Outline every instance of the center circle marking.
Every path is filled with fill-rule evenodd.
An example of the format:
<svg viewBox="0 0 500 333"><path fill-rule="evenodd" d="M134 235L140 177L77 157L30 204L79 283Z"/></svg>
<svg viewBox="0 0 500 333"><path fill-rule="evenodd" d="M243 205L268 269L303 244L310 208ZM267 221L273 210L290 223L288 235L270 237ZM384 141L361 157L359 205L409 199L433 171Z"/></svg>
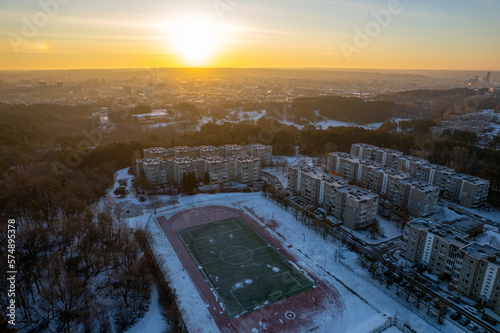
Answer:
<svg viewBox="0 0 500 333"><path fill-rule="evenodd" d="M220 259L227 264L236 265L244 264L250 261L253 257L253 251L248 248L244 246L231 246L224 249L220 252Z"/></svg>

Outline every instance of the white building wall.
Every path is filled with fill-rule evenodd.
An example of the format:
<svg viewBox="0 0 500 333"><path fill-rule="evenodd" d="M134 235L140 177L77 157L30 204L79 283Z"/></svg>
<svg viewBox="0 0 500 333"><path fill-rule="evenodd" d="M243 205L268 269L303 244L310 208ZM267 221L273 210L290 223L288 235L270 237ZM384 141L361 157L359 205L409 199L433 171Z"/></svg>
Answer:
<svg viewBox="0 0 500 333"><path fill-rule="evenodd" d="M432 250L432 245L434 241L434 237L436 237L431 233L427 233L423 255L422 260L424 262L427 264L429 263L430 257Z"/></svg>
<svg viewBox="0 0 500 333"><path fill-rule="evenodd" d="M488 263L488 264L481 289L480 295L482 299L488 300L490 299L493 288L496 278L499 267L499 266L493 263Z"/></svg>

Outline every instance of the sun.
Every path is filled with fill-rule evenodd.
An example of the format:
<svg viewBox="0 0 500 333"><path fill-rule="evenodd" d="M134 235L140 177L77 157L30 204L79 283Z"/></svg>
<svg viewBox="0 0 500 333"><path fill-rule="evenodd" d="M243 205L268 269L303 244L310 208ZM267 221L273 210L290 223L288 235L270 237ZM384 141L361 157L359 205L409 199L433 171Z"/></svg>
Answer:
<svg viewBox="0 0 500 333"><path fill-rule="evenodd" d="M227 28L224 24L208 16L199 14L187 14L172 21L168 26L169 45L173 48L173 52L179 55L186 64L194 66L199 66L206 65L217 52L220 52L228 32Z"/></svg>

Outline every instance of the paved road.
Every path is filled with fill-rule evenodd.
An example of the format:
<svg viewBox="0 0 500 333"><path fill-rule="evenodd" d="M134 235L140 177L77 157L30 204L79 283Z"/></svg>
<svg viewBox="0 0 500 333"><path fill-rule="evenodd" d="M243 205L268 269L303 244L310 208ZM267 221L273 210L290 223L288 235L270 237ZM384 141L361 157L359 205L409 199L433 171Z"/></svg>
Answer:
<svg viewBox="0 0 500 333"><path fill-rule="evenodd" d="M368 244L362 245L364 242L360 240L347 231L341 228L337 225L330 225L326 228L328 234L348 245L353 249L369 258L376 260L392 272L398 275L422 291L433 297L440 297L447 306L464 317L468 318L474 323L490 332L496 332L500 333L500 331L482 320L466 311L447 298L442 296L439 292L429 288L432 282L424 283L415 280L416 276L407 272L400 267L393 264L393 262L385 260L382 256L383 254L397 250L401 247L401 236L383 242L384 245L392 240L393 244L383 247ZM263 178L267 180L270 184L283 198L289 205L299 211L304 212L306 209L288 198L286 195L287 193L280 181L276 176L266 172L262 172ZM469 216L477 219L477 217L468 212L464 211L462 215ZM486 222L497 227L499 225L494 222ZM447 204L453 204L446 201L439 200ZM323 219L316 221L324 224Z"/></svg>

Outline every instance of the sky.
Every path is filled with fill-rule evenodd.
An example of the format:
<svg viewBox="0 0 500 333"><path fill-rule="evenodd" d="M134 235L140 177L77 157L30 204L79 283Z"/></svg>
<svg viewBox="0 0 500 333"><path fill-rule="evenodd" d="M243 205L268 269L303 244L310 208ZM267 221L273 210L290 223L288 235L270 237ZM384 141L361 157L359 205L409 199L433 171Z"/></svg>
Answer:
<svg viewBox="0 0 500 333"><path fill-rule="evenodd" d="M0 0L0 70L97 68L182 67L253 67L413 69L486 70L500 70L500 1L496 0L222 0L133 0L18 0L14 1Z"/></svg>

